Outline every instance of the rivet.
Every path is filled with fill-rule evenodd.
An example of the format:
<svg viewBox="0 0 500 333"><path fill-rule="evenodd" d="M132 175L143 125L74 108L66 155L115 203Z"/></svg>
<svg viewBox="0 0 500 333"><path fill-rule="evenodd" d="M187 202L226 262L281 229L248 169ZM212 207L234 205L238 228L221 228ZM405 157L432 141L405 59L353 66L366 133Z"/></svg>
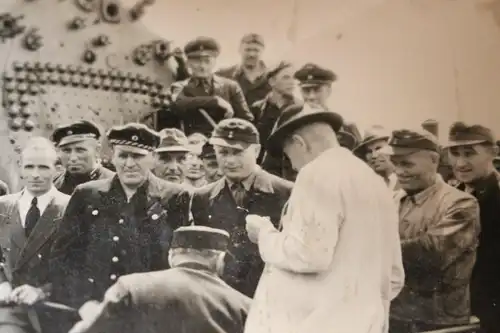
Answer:
<svg viewBox="0 0 500 333"><path fill-rule="evenodd" d="M4 85L4 89L8 92L11 92L15 90L16 86L16 84L15 83L11 81L12 82L8 82Z"/></svg>
<svg viewBox="0 0 500 333"><path fill-rule="evenodd" d="M12 81L14 79L14 75L10 74L12 73L5 72L3 76L4 80L8 82Z"/></svg>
<svg viewBox="0 0 500 333"><path fill-rule="evenodd" d="M47 73L48 72L44 72L40 74L38 78L38 82L41 84L43 84L47 83L51 74Z"/></svg>
<svg viewBox="0 0 500 333"><path fill-rule="evenodd" d="M33 83L37 81L38 80L38 76L34 73L29 73L27 77L27 81L30 83Z"/></svg>
<svg viewBox="0 0 500 333"><path fill-rule="evenodd" d="M90 77L86 76L84 76L82 80L82 86L86 88L90 86L88 85L90 85L91 81Z"/></svg>
<svg viewBox="0 0 500 333"><path fill-rule="evenodd" d="M109 78L105 78L102 83L102 88L105 90L109 90L109 89L111 86L111 80Z"/></svg>
<svg viewBox="0 0 500 333"><path fill-rule="evenodd" d="M49 82L52 84L57 84L59 80L59 75L56 73L52 73L51 75L50 73Z"/></svg>
<svg viewBox="0 0 500 333"><path fill-rule="evenodd" d="M73 75L71 81L72 86L75 87L79 86L80 82L80 77L76 75Z"/></svg>
<svg viewBox="0 0 500 333"><path fill-rule="evenodd" d="M98 71L98 75L102 78L104 78L108 76L107 70L106 72L104 69L99 69Z"/></svg>
<svg viewBox="0 0 500 333"><path fill-rule="evenodd" d="M15 61L12 66L13 66L14 71L19 72L23 70L24 68L24 67L23 63L19 62L20 61Z"/></svg>
<svg viewBox="0 0 500 333"><path fill-rule="evenodd" d="M121 90L121 85L120 81L115 80L114 82L113 80L112 86L112 90L117 92Z"/></svg>
<svg viewBox="0 0 500 333"><path fill-rule="evenodd" d="M16 80L19 81L25 81L27 78L27 73L25 72L18 72L16 76Z"/></svg>
<svg viewBox="0 0 500 333"><path fill-rule="evenodd" d="M31 120L27 119L25 120L24 121L24 128L26 131L30 131L34 129L35 125L33 121Z"/></svg>
<svg viewBox="0 0 500 333"><path fill-rule="evenodd" d="M91 84L94 89L99 89L101 85L101 79L98 77L94 77L92 80Z"/></svg>
<svg viewBox="0 0 500 333"><path fill-rule="evenodd" d="M71 79L71 76L69 74L65 73L60 76L60 81L63 86L64 86L68 85Z"/></svg>
<svg viewBox="0 0 500 333"><path fill-rule="evenodd" d="M29 101L29 99L27 95L21 95L19 101L19 102L21 106L25 106L28 105Z"/></svg>
<svg viewBox="0 0 500 333"><path fill-rule="evenodd" d="M26 83L22 82L17 86L17 90L22 94L25 93L28 89L28 85Z"/></svg>
<svg viewBox="0 0 500 333"><path fill-rule="evenodd" d="M122 91L124 92L128 92L130 90L131 86L131 85L129 81L124 81L122 84Z"/></svg>
<svg viewBox="0 0 500 333"><path fill-rule="evenodd" d="M143 84L142 86L141 84L140 91L143 94L148 94L149 90L149 87L147 85Z"/></svg>
<svg viewBox="0 0 500 333"><path fill-rule="evenodd" d="M8 108L8 112L9 116L14 117L15 117L19 116L20 112L20 107L17 105L12 105Z"/></svg>
<svg viewBox="0 0 500 333"><path fill-rule="evenodd" d="M45 68L48 72L52 72L56 70L56 65L53 64L49 62L45 64Z"/></svg>
<svg viewBox="0 0 500 333"><path fill-rule="evenodd" d="M22 117L28 118L29 117L32 115L32 110L29 108L25 106L21 108L20 112Z"/></svg>
<svg viewBox="0 0 500 333"><path fill-rule="evenodd" d="M76 67L72 65L68 65L67 67L67 71L71 74L74 74L76 71Z"/></svg>
<svg viewBox="0 0 500 333"><path fill-rule="evenodd" d="M26 71L32 71L34 68L33 64L31 64L31 63L27 61L28 62L25 62L23 66Z"/></svg>
<svg viewBox="0 0 500 333"><path fill-rule="evenodd" d="M38 61L34 63L34 70L38 72L39 72L44 70L44 67L41 62Z"/></svg>
<svg viewBox="0 0 500 333"><path fill-rule="evenodd" d="M40 91L40 87L38 85L34 84L33 84L29 86L29 93L32 95L37 95Z"/></svg>
<svg viewBox="0 0 500 333"><path fill-rule="evenodd" d="M137 82L133 82L131 86L131 90L132 92L136 93L138 92L140 88L140 84Z"/></svg>
<svg viewBox="0 0 500 333"><path fill-rule="evenodd" d="M89 73L89 74L91 77L95 77L97 74L97 69L93 68L90 68Z"/></svg>
<svg viewBox="0 0 500 333"><path fill-rule="evenodd" d="M56 70L60 73L65 73L66 71L65 65L64 67L62 64L57 64L56 66Z"/></svg>

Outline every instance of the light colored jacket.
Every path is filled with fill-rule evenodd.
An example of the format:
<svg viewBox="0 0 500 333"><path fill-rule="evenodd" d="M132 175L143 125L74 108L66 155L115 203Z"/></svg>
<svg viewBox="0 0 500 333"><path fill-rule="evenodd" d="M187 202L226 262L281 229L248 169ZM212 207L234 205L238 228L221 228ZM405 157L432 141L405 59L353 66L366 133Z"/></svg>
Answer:
<svg viewBox="0 0 500 333"><path fill-rule="evenodd" d="M338 147L326 151L300 171L290 198L288 209L282 219L283 232L270 227L261 231L258 242L260 253L266 265L260 281L246 325L245 333L272 333L276 332L299 333L322 332L365 333L380 333L388 331L388 314L390 302L400 291L404 282L398 226L397 208L392 199L392 193L382 179L375 174L368 166L346 149Z"/></svg>

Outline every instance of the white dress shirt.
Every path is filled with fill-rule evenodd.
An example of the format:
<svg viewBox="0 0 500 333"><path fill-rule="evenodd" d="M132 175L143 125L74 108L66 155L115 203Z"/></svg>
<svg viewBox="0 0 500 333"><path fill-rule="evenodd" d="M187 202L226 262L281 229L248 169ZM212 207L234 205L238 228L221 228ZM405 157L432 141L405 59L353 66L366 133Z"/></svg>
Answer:
<svg viewBox="0 0 500 333"><path fill-rule="evenodd" d="M34 197L35 196L26 189L23 189L20 199L18 201L18 207L23 228L25 227L25 220L28 212L31 206L31 203ZM46 193L42 195L37 198L38 199L37 206L40 212L40 217L42 215L49 204L54 197L54 194L56 190L53 185L50 190Z"/></svg>

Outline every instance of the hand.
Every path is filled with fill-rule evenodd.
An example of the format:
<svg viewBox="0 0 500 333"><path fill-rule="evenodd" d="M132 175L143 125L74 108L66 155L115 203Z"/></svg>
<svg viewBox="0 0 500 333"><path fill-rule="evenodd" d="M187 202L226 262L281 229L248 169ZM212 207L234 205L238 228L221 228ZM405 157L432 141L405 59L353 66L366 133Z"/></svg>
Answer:
<svg viewBox="0 0 500 333"><path fill-rule="evenodd" d="M259 235L260 232L263 227L273 227L273 226L269 218L270 217L264 217L257 215L253 215L251 214L246 216L246 228L250 241L256 244L258 243L258 239Z"/></svg>
<svg viewBox="0 0 500 333"><path fill-rule="evenodd" d="M220 96L216 96L217 103L219 107L225 110L225 113L224 118L230 118L234 116L234 111L230 103L221 97Z"/></svg>
<svg viewBox="0 0 500 333"><path fill-rule="evenodd" d="M11 300L15 303L21 305L26 305L30 306L46 298L46 296L43 290L39 288L34 287L30 285L22 285L22 286L15 288L12 292L10 296Z"/></svg>
<svg viewBox="0 0 500 333"><path fill-rule="evenodd" d="M12 287L10 283L8 282L3 282L1 283L0 284L0 304L5 304L10 303L11 299L10 298L12 291Z"/></svg>
<svg viewBox="0 0 500 333"><path fill-rule="evenodd" d="M91 318L96 317L101 310L102 306L100 302L93 300L91 300L86 302L86 303L82 305L78 312L81 318L84 320L87 318Z"/></svg>

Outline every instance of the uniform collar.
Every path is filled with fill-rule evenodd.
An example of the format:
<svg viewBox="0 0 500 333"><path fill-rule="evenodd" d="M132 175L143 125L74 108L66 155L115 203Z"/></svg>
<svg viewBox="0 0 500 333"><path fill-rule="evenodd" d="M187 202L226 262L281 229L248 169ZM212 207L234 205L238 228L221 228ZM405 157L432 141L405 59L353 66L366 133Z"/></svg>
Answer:
<svg viewBox="0 0 500 333"><path fill-rule="evenodd" d="M241 182L247 191L254 189L261 192L266 193L274 193L274 189L270 180L266 173L258 166L257 166L254 172L247 178ZM233 183L225 177L223 177L214 183L214 187L211 193L211 199L212 199L219 195L226 185L227 184L231 185Z"/></svg>

